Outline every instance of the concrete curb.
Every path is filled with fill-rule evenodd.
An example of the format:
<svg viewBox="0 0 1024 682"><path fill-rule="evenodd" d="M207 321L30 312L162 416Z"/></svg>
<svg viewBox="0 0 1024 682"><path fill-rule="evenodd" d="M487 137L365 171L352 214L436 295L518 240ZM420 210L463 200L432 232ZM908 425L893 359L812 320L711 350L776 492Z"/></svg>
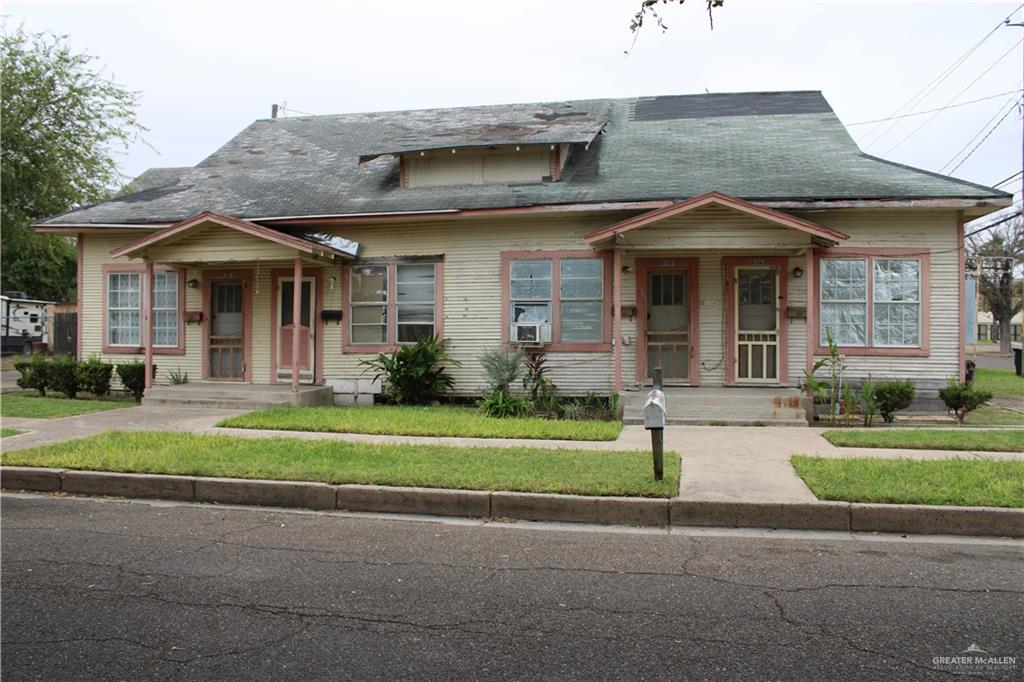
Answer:
<svg viewBox="0 0 1024 682"><path fill-rule="evenodd" d="M1024 509L826 502L806 503L763 503L646 498L582 496L361 485L331 485L322 483L99 472L27 467L0 467L0 485L3 489L266 506L501 519L663 527L700 526L777 528L844 531L1024 537Z"/></svg>

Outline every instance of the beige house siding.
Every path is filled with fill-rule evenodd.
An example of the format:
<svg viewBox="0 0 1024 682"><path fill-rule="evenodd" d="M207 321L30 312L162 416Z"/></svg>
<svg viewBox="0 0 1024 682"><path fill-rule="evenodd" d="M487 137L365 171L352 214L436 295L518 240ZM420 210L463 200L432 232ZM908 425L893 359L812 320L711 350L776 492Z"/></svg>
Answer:
<svg viewBox="0 0 1024 682"><path fill-rule="evenodd" d="M622 214L544 214L523 218L425 221L413 223L349 225L334 231L361 244L361 258L427 255L444 255L443 307L445 332L452 356L463 364L452 369L459 395L480 394L487 381L477 359L481 352L501 344L502 283L501 252L506 251L540 251L587 250L583 235L627 217ZM663 255L699 258L699 361L701 385L723 384L732 368L726 367L723 257L741 255L788 256L787 279L790 306L806 306L808 279L792 277L797 265L807 271L807 234L777 227L748 216L710 207L628 233L623 244L623 265L630 269L622 278L622 305L636 306L636 258ZM844 247L903 248L916 245L931 253L931 349L929 357L849 357L850 376L907 377L927 386L936 386L958 371L958 255L956 251L956 214L951 211L826 211L800 216L851 235ZM291 267L290 255L256 246L251 237L217 230L174 244L175 259L193 251L208 259L215 250L230 259L252 258L260 261L186 270L186 280L232 268L248 268L253 272L252 379L257 384L271 382L271 315L276 292L272 291L271 270ZM82 346L85 356L102 353L103 264L113 262L109 252L139 235L88 235L83 241ZM606 393L614 387L613 353L549 353L552 378L565 394ZM324 378L366 377L358 361L373 354L342 352L342 324L316 322L319 341L323 346ZM184 324L185 355L157 355L158 381L165 382L167 369L187 371L192 380L202 379L203 324ZM788 379L793 386L801 382L806 361L807 327L804 319L789 320ZM635 386L638 320L622 319L622 372L624 388ZM323 308L341 309L344 288L340 266L322 266ZM186 290L185 310L202 310L203 286ZM141 358L140 354L104 356L115 362Z"/></svg>

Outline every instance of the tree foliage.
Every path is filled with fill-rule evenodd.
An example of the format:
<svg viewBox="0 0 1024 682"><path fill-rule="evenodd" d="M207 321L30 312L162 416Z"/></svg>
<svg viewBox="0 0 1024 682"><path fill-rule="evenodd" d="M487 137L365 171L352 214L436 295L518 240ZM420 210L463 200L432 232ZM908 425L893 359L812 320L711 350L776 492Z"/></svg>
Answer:
<svg viewBox="0 0 1024 682"><path fill-rule="evenodd" d="M654 20L658 28L664 32L669 29L663 17L658 11L658 5L685 4L686 0L641 0L640 9L632 16L630 24L630 31L637 35L647 19ZM710 28L714 29L714 10L724 5L724 0L704 0L708 16Z"/></svg>
<svg viewBox="0 0 1024 682"><path fill-rule="evenodd" d="M111 153L126 148L143 130L135 117L139 94L121 87L93 66L95 57L72 52L66 38L44 33L35 34L20 28L0 36L0 104L3 114L0 124L0 193L0 240L2 244L2 289L26 291L30 296L60 301L75 299L75 254L72 240L61 236L36 234L30 229L34 221L109 197L122 180Z"/></svg>
<svg viewBox="0 0 1024 682"><path fill-rule="evenodd" d="M1014 274L1024 256L1024 221L1018 218L1004 227L992 229L985 238L971 239L970 252L979 267L977 284L983 307L993 314L993 323L999 325L1001 352L1010 352L1010 326L1012 317L1022 310L1022 293L1019 279L1015 281Z"/></svg>

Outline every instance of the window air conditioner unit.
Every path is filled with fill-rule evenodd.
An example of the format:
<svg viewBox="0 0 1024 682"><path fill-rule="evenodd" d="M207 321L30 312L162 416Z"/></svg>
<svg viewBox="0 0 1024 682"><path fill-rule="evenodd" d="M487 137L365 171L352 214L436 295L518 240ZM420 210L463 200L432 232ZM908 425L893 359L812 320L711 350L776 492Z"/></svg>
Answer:
<svg viewBox="0 0 1024 682"><path fill-rule="evenodd" d="M511 342L520 345L540 345L551 342L551 327L550 323L513 323L511 329Z"/></svg>

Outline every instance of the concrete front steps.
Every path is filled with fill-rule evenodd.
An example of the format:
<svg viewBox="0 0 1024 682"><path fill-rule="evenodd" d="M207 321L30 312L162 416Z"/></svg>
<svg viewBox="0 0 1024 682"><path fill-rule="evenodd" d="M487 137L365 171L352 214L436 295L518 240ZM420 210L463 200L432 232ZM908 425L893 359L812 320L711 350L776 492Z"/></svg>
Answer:
<svg viewBox="0 0 1024 682"><path fill-rule="evenodd" d="M291 385L261 385L220 382L192 382L184 384L165 386L153 386L145 392L142 403L146 405L161 405L185 407L201 407L219 409L229 409L252 410L283 406L306 406L329 405L333 403L333 392L331 386L302 385L297 393L292 392Z"/></svg>
<svg viewBox="0 0 1024 682"><path fill-rule="evenodd" d="M667 425L784 426L807 427L810 399L796 389L765 387L720 387L680 388L670 387L665 390L667 411L666 419ZM623 420L625 424L643 424L643 408L649 388L643 388L635 392L630 391L623 394L624 407Z"/></svg>

